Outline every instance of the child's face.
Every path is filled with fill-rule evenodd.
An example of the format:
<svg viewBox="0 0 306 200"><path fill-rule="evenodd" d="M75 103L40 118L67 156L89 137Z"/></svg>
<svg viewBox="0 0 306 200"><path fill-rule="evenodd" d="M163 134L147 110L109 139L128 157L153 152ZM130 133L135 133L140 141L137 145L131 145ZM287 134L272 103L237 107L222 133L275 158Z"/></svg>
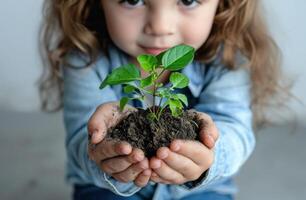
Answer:
<svg viewBox="0 0 306 200"><path fill-rule="evenodd" d="M202 46L208 37L212 26L219 0L101 0L105 16L108 31L112 40L118 47L131 56L135 58L140 54L148 53L153 54L159 54L164 48L168 48L180 44L186 44L192 46L196 49Z"/></svg>

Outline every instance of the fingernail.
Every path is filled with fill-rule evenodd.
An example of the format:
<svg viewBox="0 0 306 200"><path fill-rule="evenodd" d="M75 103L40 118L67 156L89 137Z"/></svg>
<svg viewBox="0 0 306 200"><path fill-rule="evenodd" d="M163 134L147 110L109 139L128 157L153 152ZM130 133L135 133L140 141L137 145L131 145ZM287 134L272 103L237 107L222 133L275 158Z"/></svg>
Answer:
<svg viewBox="0 0 306 200"><path fill-rule="evenodd" d="M120 148L122 153L125 154L125 155L130 153L130 147L129 146L125 144L121 144L121 147Z"/></svg>
<svg viewBox="0 0 306 200"><path fill-rule="evenodd" d="M214 138L210 135L206 135L207 139L209 142L210 144L211 142L210 148L213 148L215 144Z"/></svg>
<svg viewBox="0 0 306 200"><path fill-rule="evenodd" d="M134 155L134 160L137 161L141 161L143 158L143 156L138 154Z"/></svg>
<svg viewBox="0 0 306 200"><path fill-rule="evenodd" d="M207 137L210 141L214 143L215 142L213 137L211 136L213 135L208 134Z"/></svg>
<svg viewBox="0 0 306 200"><path fill-rule="evenodd" d="M92 138L99 132L96 130L94 131L90 134L89 134L91 137Z"/></svg>
<svg viewBox="0 0 306 200"><path fill-rule="evenodd" d="M140 157L138 155L134 155L133 158L135 161L140 161Z"/></svg>
<svg viewBox="0 0 306 200"><path fill-rule="evenodd" d="M91 135L91 142L95 142L96 144L96 142L99 138L98 137L98 132L96 129Z"/></svg>
<svg viewBox="0 0 306 200"><path fill-rule="evenodd" d="M165 159L168 155L168 152L166 151L164 151L160 153L159 156L161 159Z"/></svg>
<svg viewBox="0 0 306 200"><path fill-rule="evenodd" d="M173 146L171 146L173 151L178 151L180 148L180 144L179 146L178 142L176 142L171 145Z"/></svg>
<svg viewBox="0 0 306 200"><path fill-rule="evenodd" d="M92 133L92 135L94 135L98 133L98 130L94 130Z"/></svg>
<svg viewBox="0 0 306 200"><path fill-rule="evenodd" d="M157 174L154 172L153 171L151 176L156 177L157 177Z"/></svg>

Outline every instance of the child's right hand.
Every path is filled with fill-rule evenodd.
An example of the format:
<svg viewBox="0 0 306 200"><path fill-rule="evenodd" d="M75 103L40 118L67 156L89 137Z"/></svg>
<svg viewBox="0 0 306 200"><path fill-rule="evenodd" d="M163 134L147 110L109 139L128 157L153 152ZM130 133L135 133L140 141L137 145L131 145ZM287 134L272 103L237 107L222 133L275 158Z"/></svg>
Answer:
<svg viewBox="0 0 306 200"><path fill-rule="evenodd" d="M99 106L91 117L88 123L89 142L88 143L88 151L90 159L94 160L101 169L102 170L113 177L117 180L123 182L127 182L134 181L135 184L140 187L144 187L150 179L151 173L149 166L148 159L146 159L142 150L132 147L129 143L121 141L122 142L115 142L114 140L104 139L108 129L118 123L122 118L134 110L136 109L128 105L127 105L123 112L120 112L117 103L114 102L110 103L106 103Z"/></svg>

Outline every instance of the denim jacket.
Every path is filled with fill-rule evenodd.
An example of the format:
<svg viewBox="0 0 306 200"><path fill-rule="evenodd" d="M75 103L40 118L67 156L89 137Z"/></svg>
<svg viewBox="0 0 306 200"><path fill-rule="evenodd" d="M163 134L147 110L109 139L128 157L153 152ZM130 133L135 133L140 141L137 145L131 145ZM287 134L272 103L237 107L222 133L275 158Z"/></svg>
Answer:
<svg viewBox="0 0 306 200"><path fill-rule="evenodd" d="M165 199L177 199L192 193L207 191L214 191L229 194L235 193L236 189L229 179L238 172L239 168L244 164L252 152L255 146L255 139L252 128L252 113L250 105L251 89L250 75L249 71L243 68L239 68L236 70L229 70L222 65L219 55L211 63L205 64L195 61L184 68L181 72L188 76L190 80L188 87L181 91L187 95L190 106L200 112L205 112L211 116L219 131L219 138L215 145L214 149L215 155L214 162L205 175L195 182L190 182L180 185L172 185L156 184L154 191L154 199L160 200ZM66 179L71 184L92 184L102 188L106 188L121 196L130 196L142 189L136 186L133 182L126 183L120 182L105 173L88 157L87 146L88 142L87 137L87 123L97 106L106 102L119 100L123 94L121 86L106 87L102 90L98 89L101 82L112 69L127 63L127 55L114 46L109 48L108 52L108 56L101 54L95 63L88 67L83 67L86 62L86 57L77 52L71 53L66 56L66 63L74 66L74 68L63 66L64 88L64 95L63 99L64 107L64 120L66 131L66 139L65 143L67 152L67 174ZM139 103L134 101L130 105L139 107ZM152 187L155 183L151 182L146 187Z"/></svg>

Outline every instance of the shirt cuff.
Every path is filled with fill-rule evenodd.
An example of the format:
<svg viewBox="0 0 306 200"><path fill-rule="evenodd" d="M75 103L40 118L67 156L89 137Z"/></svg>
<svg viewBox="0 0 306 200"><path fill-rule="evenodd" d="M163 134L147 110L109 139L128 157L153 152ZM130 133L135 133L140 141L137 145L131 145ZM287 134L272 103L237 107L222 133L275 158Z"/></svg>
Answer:
<svg viewBox="0 0 306 200"><path fill-rule="evenodd" d="M207 170L196 180L187 182L181 185L183 187L188 188L186 189L191 189L196 187L202 184L207 177L208 173L209 173L209 169Z"/></svg>
<svg viewBox="0 0 306 200"><path fill-rule="evenodd" d="M102 174L103 178L110 187L111 190L115 193L121 196L130 196L134 194L140 190L141 190L141 187L136 186L134 183L134 182L125 183L118 181L109 175L104 172Z"/></svg>

